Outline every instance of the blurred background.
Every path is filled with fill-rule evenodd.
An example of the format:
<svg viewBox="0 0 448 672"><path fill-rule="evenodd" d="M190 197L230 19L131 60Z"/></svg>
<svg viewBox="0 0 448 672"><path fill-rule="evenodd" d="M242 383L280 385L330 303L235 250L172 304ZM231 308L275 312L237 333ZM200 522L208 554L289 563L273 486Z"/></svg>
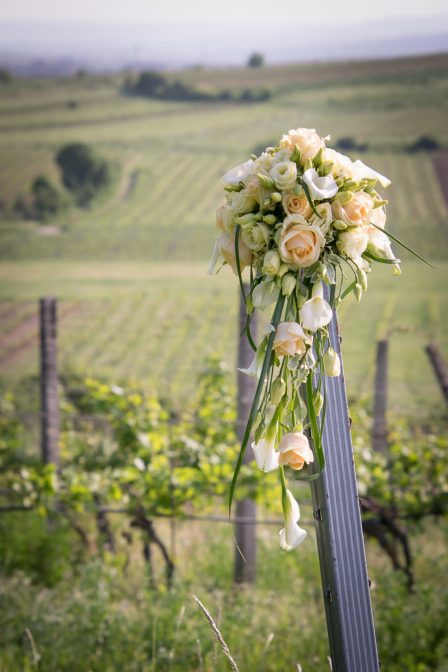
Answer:
<svg viewBox="0 0 448 672"><path fill-rule="evenodd" d="M236 2L112 0L66 2L18 0L0 3L0 567L0 670L225 670L228 665L190 594L195 591L215 616L242 671L328 670L328 649L308 488L296 486L310 538L289 556L278 550L279 488L275 478L261 481L249 466L243 475L240 495L256 499L259 518L255 583L235 585L234 546L231 527L220 523L236 451L238 311L238 286L229 269L212 278L205 275L215 236L214 215L221 198L221 174L272 144L291 128L309 127L331 137L329 145L390 177L388 229L435 265L435 271L396 247L404 273L397 279L387 267L375 268L361 305L350 299L340 309L343 351L380 655L387 672L448 671L448 592L446 581L448 330L445 314L448 277L448 9L443 1L358 3Z"/></svg>

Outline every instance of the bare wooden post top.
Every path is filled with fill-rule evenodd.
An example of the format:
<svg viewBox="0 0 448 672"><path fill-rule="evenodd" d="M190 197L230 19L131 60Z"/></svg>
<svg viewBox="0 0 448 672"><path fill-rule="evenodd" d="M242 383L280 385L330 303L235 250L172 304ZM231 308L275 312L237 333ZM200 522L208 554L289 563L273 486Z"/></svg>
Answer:
<svg viewBox="0 0 448 672"><path fill-rule="evenodd" d="M326 464L323 474L311 484L320 566L333 672L378 672L379 664L369 588L363 535L354 464L354 460L343 369L339 377L327 379L327 411L323 436ZM336 315L329 326L331 346L341 355L340 340Z"/></svg>
<svg viewBox="0 0 448 672"><path fill-rule="evenodd" d="M59 411L58 388L57 359L57 302L55 298L48 297L40 299L40 376L41 398L41 452L44 463L48 464L52 463L59 466L60 462L59 451Z"/></svg>
<svg viewBox="0 0 448 672"><path fill-rule="evenodd" d="M239 583L251 583L255 581L256 565L256 524L235 523L235 538L241 552L236 547L234 565L234 582ZM256 378L247 376L238 371L238 400L237 433L239 441L242 441L246 425L254 398L256 386ZM245 327L247 315L244 300L240 297L238 328L238 368L248 368L254 356L254 353L243 331ZM256 506L254 501L247 498L236 502L235 513L237 518L256 520ZM250 462L253 458L253 451L249 444L244 457L244 464ZM256 313L252 320L252 332L256 333ZM248 284L244 286L246 294L249 290Z"/></svg>

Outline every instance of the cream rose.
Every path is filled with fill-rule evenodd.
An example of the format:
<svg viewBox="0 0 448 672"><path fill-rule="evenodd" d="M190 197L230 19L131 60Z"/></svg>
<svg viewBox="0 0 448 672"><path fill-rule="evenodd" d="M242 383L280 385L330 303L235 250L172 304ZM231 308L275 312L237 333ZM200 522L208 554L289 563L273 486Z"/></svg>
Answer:
<svg viewBox="0 0 448 672"><path fill-rule="evenodd" d="M293 433L288 433L283 436L278 447L279 454L279 458L278 462L279 466L289 465L293 470L299 470L303 468L305 464L309 464L314 461L314 456L309 444L307 437L301 432L291 432Z"/></svg>
<svg viewBox="0 0 448 672"><path fill-rule="evenodd" d="M244 244L250 249L255 252L259 252L265 249L268 245L271 234L268 226L262 222L258 222L250 225L244 226L242 231L241 238Z"/></svg>
<svg viewBox="0 0 448 672"><path fill-rule="evenodd" d="M282 191L290 190L295 186L297 177L297 167L295 163L287 160L275 164L271 170L270 174L275 183L276 187Z"/></svg>
<svg viewBox="0 0 448 672"><path fill-rule="evenodd" d="M325 238L319 226L307 224L300 215L290 215L285 219L283 231L281 233L279 243L279 249L280 255L283 261L291 266L298 268L311 266L318 260L325 243Z"/></svg>
<svg viewBox="0 0 448 672"><path fill-rule="evenodd" d="M337 199L332 204L333 213L336 219L340 219L348 225L360 225L368 222L371 213L374 207L373 199L366 193L362 191L360 191L353 194L352 198L346 203L344 203Z"/></svg>
<svg viewBox="0 0 448 672"><path fill-rule="evenodd" d="M280 141L280 147L293 150L296 144L299 147L302 159L312 159L324 145L324 139L318 135L315 129L299 128L288 131L290 132L287 135L283 135Z"/></svg>
<svg viewBox="0 0 448 672"><path fill-rule="evenodd" d="M338 250L347 257L355 261L359 259L365 250L369 241L369 236L366 230L362 227L358 227L349 231L341 232L338 236L336 243Z"/></svg>
<svg viewBox="0 0 448 672"><path fill-rule="evenodd" d="M283 194L282 200L282 204L283 208L287 215L299 214L305 218L309 217L312 213L312 209L307 200L305 193L302 190L302 193L298 195L293 192L288 192Z"/></svg>
<svg viewBox="0 0 448 672"><path fill-rule="evenodd" d="M294 322L281 322L277 327L273 343L273 347L278 356L293 356L297 354L301 355L305 354L307 345L310 341L299 324Z"/></svg>

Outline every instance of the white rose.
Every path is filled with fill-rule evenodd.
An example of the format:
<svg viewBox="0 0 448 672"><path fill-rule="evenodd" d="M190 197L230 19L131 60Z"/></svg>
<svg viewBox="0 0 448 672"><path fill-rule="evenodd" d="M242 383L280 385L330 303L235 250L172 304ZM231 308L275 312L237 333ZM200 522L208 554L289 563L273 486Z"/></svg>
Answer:
<svg viewBox="0 0 448 672"><path fill-rule="evenodd" d="M280 147L293 150L296 144L299 147L302 159L312 159L324 145L324 139L318 135L315 129L300 128L290 130L287 135L283 135L280 141Z"/></svg>
<svg viewBox="0 0 448 672"><path fill-rule="evenodd" d="M254 161L251 159L233 168L227 172L225 174L222 178L222 182L226 185L231 186L238 186L240 182L243 182L251 176L254 172Z"/></svg>
<svg viewBox="0 0 448 672"><path fill-rule="evenodd" d="M259 222L252 225L245 226L242 231L241 236L242 240L249 249L255 252L259 252L267 247L270 237L270 230L268 226L261 222Z"/></svg>
<svg viewBox="0 0 448 672"><path fill-rule="evenodd" d="M231 206L237 214L245 214L253 211L256 205L256 201L254 197L248 194L246 190L244 188L239 192L233 192L231 200Z"/></svg>
<svg viewBox="0 0 448 672"><path fill-rule="evenodd" d="M369 240L369 236L366 230L362 227L358 227L348 231L341 232L338 236L336 244L340 253L355 261L358 260L366 249Z"/></svg>
<svg viewBox="0 0 448 672"><path fill-rule="evenodd" d="M296 183L297 175L297 167L295 163L290 161L283 161L275 164L272 168L270 174L277 188L283 191L293 189Z"/></svg>

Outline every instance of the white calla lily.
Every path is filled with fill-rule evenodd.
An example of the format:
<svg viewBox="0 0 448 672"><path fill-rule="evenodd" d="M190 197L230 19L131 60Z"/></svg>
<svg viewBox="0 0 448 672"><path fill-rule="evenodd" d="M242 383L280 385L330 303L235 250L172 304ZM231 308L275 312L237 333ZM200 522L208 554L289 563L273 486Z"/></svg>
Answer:
<svg viewBox="0 0 448 672"><path fill-rule="evenodd" d="M268 427L265 438L261 439L258 443L253 442L252 447L258 468L266 473L275 470L279 465L279 454L276 450L277 423L275 422Z"/></svg>
<svg viewBox="0 0 448 672"><path fill-rule="evenodd" d="M258 310L263 310L276 301L277 301L280 291L279 287L273 282L260 282L254 289L252 293L252 300L254 307L260 309Z"/></svg>
<svg viewBox="0 0 448 672"><path fill-rule="evenodd" d="M300 509L298 504L289 490L287 490L284 514L285 520L285 527L281 529L279 533L280 539L280 545L283 550L290 551L298 547L304 540L306 538L307 532L297 524L300 519Z"/></svg>
<svg viewBox="0 0 448 672"><path fill-rule="evenodd" d="M338 191L338 187L332 175L329 175L321 177L314 168L308 168L303 174L302 178L309 188L311 196L313 200L321 200L335 196Z"/></svg>
<svg viewBox="0 0 448 672"><path fill-rule="evenodd" d="M267 345L267 337L265 336L258 347L256 351L253 359L251 363L248 368L238 368L238 371L244 374L249 376L258 378L261 372Z"/></svg>
<svg viewBox="0 0 448 672"><path fill-rule="evenodd" d="M328 303L323 297L323 290L322 283L320 282L314 285L312 294L312 298L305 302L300 311L300 317L303 328L313 332L330 323L333 315L333 311Z"/></svg>
<svg viewBox="0 0 448 672"><path fill-rule="evenodd" d="M249 176L253 174L254 170L254 161L251 159L239 165L226 172L222 178L222 182L227 185L237 187L240 182L244 182Z"/></svg>

